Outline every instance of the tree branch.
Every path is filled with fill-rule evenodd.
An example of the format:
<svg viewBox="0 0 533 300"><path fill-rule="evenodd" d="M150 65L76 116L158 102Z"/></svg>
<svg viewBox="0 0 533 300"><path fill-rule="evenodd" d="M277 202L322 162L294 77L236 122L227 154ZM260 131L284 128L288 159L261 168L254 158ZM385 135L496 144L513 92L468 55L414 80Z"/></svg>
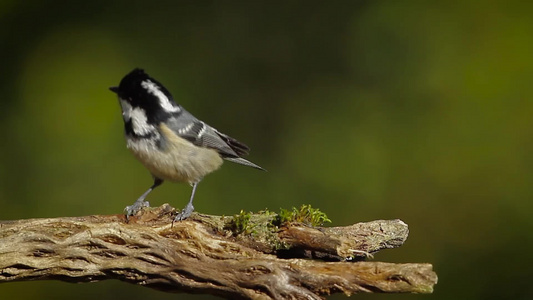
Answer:
<svg viewBox="0 0 533 300"><path fill-rule="evenodd" d="M321 295L342 292L348 295L360 292L390 292L431 293L438 279L430 264L400 264L356 261L382 249L400 247L408 236L408 226L400 220L376 221L343 227L313 228L302 224L288 223L277 227L272 225L273 214L252 215L247 228L240 228L241 232L235 232L235 217L224 217L195 214L188 220L172 224L172 207L164 205L160 207L144 210L140 216L131 218L128 223L122 215L17 220L0 222L0 282L55 279L71 282L91 282L109 279L116 279L170 292L206 293L233 299L321 299ZM295 257L322 258L328 261L304 259Z"/></svg>

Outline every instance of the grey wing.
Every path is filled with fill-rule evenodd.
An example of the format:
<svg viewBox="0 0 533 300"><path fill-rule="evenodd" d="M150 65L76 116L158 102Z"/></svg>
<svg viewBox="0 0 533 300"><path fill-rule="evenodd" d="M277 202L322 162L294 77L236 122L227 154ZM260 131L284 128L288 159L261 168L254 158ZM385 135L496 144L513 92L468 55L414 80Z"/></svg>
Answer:
<svg viewBox="0 0 533 300"><path fill-rule="evenodd" d="M165 124L178 135L183 138L200 147L210 148L215 150L225 159L240 164L260 169L262 168L245 159L241 158L242 155L248 155L249 148L244 144L220 132L214 128L196 118L191 114L184 110L182 110L178 116L170 118Z"/></svg>

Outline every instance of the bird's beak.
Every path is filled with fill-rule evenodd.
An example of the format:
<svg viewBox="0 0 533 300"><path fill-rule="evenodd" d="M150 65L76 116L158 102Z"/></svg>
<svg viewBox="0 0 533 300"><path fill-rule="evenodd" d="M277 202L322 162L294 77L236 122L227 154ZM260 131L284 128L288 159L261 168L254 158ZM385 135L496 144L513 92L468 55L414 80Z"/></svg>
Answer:
<svg viewBox="0 0 533 300"><path fill-rule="evenodd" d="M117 87L110 87L109 89L113 92L118 94L118 92L119 88Z"/></svg>

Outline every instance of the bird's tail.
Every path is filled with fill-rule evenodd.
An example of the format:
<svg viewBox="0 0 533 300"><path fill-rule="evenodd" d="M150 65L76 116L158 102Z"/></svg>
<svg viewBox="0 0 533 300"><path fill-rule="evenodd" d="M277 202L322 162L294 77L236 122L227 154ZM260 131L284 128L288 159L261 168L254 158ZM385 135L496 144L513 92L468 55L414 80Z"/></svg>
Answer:
<svg viewBox="0 0 533 300"><path fill-rule="evenodd" d="M243 158L239 157L225 157L224 159L235 163L251 167L261 170L266 171L265 169Z"/></svg>

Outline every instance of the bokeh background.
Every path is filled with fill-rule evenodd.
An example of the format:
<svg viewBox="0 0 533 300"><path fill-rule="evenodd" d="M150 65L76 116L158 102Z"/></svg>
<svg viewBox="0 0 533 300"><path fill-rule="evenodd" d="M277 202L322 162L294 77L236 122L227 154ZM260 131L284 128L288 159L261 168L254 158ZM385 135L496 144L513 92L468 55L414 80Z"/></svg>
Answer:
<svg viewBox="0 0 533 300"><path fill-rule="evenodd" d="M230 1L0 1L0 79L2 143L0 149L0 220L119 213L151 185L150 175L125 148L122 119L116 97L108 89L135 67L141 67L168 87L177 102L208 123L252 147L250 159L270 171L266 173L228 163L200 184L195 203L197 211L230 216L242 210L254 211L310 204L325 211L336 226L377 219L400 218L410 225L410 237L403 247L378 253L374 260L396 262L430 262L440 277L433 295L357 295L357 299L533 299L531 256L533 252L533 80L533 4L523 1ZM155 299L215 299L210 296L164 293L116 281L79 285L51 281L0 284L1 299ZM148 197L153 206L168 202L181 209L191 193L188 185L166 183Z"/></svg>

